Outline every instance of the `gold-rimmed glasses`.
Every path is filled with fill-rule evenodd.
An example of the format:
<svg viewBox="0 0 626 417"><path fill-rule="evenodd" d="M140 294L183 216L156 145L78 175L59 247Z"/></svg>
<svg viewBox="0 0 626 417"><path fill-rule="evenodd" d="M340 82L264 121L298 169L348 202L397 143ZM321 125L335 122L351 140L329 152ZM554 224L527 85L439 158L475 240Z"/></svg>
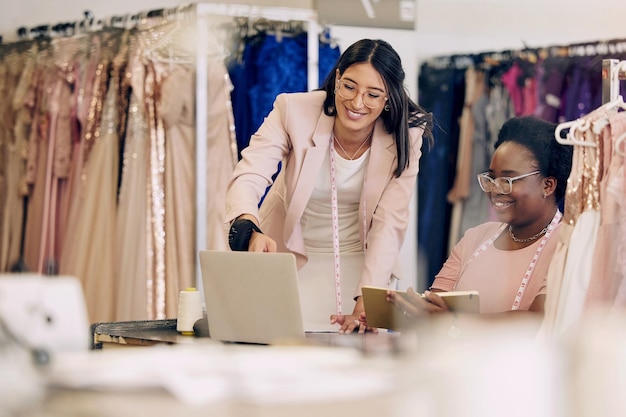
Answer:
<svg viewBox="0 0 626 417"><path fill-rule="evenodd" d="M370 109L376 109L381 107L387 99L386 95L381 92L372 89L359 91L355 84L343 80L339 80L337 90L337 94L341 97L347 100L353 100L358 94L362 95L363 104Z"/></svg>

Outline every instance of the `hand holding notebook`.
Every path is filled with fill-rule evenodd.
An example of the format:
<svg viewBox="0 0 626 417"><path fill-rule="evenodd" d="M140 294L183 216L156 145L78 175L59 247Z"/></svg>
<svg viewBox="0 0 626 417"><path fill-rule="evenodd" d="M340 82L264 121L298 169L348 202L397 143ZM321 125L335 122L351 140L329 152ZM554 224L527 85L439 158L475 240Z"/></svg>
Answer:
<svg viewBox="0 0 626 417"><path fill-rule="evenodd" d="M413 305L414 303L407 292L396 290L390 290L383 288L366 286L362 288L367 323L368 327L383 328L394 330L399 330L411 326L412 320L410 316L396 305L387 300L387 291L392 291L395 297L401 297L407 303ZM479 296L478 291L455 291L451 292L441 292L435 293L444 300L449 311L460 313L480 313ZM424 294L412 293L423 298ZM424 302L430 302L425 299Z"/></svg>

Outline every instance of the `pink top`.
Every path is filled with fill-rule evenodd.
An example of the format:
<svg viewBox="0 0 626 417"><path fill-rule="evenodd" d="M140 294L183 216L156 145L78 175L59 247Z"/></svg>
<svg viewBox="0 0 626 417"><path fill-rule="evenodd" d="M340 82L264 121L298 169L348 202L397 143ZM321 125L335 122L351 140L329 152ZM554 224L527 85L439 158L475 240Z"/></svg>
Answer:
<svg viewBox="0 0 626 417"><path fill-rule="evenodd" d="M500 250L491 245L483 252L468 263L475 250L493 236L503 224L498 222L489 222L467 230L464 236L453 249L451 254L440 271L435 278L432 288L445 291L478 290L480 297L481 313L488 313L510 311L521 282L528 267L539 246L541 238L526 248L510 251ZM559 223L555 228L547 242L538 260L521 302L519 310L528 310L538 294L546 294L546 287L548 268L558 242Z"/></svg>

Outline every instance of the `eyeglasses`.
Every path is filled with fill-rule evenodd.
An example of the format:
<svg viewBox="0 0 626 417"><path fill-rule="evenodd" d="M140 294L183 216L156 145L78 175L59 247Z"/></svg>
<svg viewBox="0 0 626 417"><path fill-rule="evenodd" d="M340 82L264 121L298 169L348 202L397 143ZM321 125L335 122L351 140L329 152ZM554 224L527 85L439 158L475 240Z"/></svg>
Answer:
<svg viewBox="0 0 626 417"><path fill-rule="evenodd" d="M387 99L385 95L371 90L367 90L360 93L362 96L363 104L367 107L371 109L375 109L381 107ZM347 100L352 100L356 97L359 92L357 88L354 84L344 81L340 80L336 91L339 96Z"/></svg>
<svg viewBox="0 0 626 417"><path fill-rule="evenodd" d="M509 194L512 192L512 188L513 182L526 177L540 173L539 171L532 172L514 177L499 177L494 179L490 177L487 172L483 173L477 175L478 182L482 190L487 193L492 192L496 192L500 194Z"/></svg>

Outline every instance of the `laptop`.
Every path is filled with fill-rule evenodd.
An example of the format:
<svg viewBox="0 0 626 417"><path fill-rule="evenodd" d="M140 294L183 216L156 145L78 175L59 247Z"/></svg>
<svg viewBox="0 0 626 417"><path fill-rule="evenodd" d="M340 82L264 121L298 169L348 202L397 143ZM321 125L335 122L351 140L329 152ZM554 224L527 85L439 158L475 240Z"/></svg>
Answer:
<svg viewBox="0 0 626 417"><path fill-rule="evenodd" d="M18 274L0 274L0 319L3 325L3 331L10 333L10 337L25 347L33 349L42 349L48 352L73 351L87 351L91 345L88 316L81 283L77 278L69 276L46 276L28 273Z"/></svg>
<svg viewBox="0 0 626 417"><path fill-rule="evenodd" d="M260 253L256 252L204 250L199 252L199 256L209 335L211 339L228 342L263 344L273 344L305 338L299 293L297 269L295 257L292 253Z"/></svg>

